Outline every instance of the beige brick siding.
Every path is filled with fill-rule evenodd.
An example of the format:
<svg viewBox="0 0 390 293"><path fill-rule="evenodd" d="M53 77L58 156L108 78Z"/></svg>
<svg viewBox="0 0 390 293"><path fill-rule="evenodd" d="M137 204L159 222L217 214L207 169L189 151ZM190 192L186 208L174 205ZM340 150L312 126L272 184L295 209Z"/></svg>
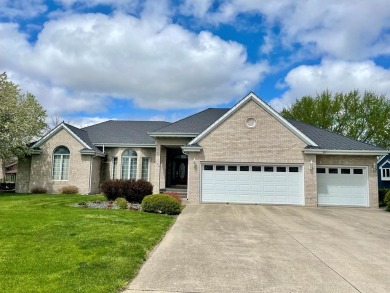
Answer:
<svg viewBox="0 0 390 293"><path fill-rule="evenodd" d="M3 170L2 161L0 158L0 182L3 182L4 177Z"/></svg>
<svg viewBox="0 0 390 293"><path fill-rule="evenodd" d="M377 156L341 156L317 155L317 165L333 165L337 166L339 165L344 166L342 165L351 166L363 166L367 167L368 173L369 195L369 206L373 208L378 208L378 186L377 171L375 165L377 161Z"/></svg>
<svg viewBox="0 0 390 293"><path fill-rule="evenodd" d="M62 129L48 140L41 145L42 153L39 155L32 155L31 162L31 170L29 187L29 191L35 187L45 187L49 193L58 193L60 188L67 185L76 185L79 189L80 193L89 193L89 180L91 156L87 155L81 155L80 150L84 148L73 136L69 134L66 130ZM57 181L52 179L52 165L53 151L60 145L66 146L70 151L70 161L69 180L63 181Z"/></svg>
<svg viewBox="0 0 390 293"><path fill-rule="evenodd" d="M305 160L302 150L307 145L293 133L252 100L249 100L246 104L206 136L199 143L203 149L200 153L189 153L189 177L188 196L191 201L199 202L200 188L200 174L201 170L200 161L249 162L274 163L288 163L303 164ZM253 129L246 126L246 120L250 117L256 118L257 124ZM313 189L313 183L307 182L309 191ZM314 201L311 198L310 205Z"/></svg>
<svg viewBox="0 0 390 293"><path fill-rule="evenodd" d="M31 157L27 156L28 157L18 158L18 170L17 172L15 189L16 193L27 193L30 191L29 187L30 181L31 161Z"/></svg>
<svg viewBox="0 0 390 293"><path fill-rule="evenodd" d="M317 189L317 185L316 162L316 155L305 155L304 158L304 188L305 206L317 206L318 204Z"/></svg>

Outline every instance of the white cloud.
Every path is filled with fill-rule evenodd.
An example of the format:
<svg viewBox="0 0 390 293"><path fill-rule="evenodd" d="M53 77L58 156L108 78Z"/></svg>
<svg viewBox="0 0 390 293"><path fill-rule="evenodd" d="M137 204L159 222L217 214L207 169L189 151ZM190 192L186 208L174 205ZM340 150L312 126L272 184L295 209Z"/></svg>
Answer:
<svg viewBox="0 0 390 293"><path fill-rule="evenodd" d="M356 62L352 62L329 60L325 60L319 65L310 66L304 65L300 66L290 71L285 78L282 86L288 89L281 97L271 100L270 105L279 111L284 107L289 105L297 99L305 95L310 95L314 96L319 93L327 89L334 93L339 92L348 92L357 88L361 93L366 90L375 92L378 94L384 94L390 99L390 70L376 65L372 61Z"/></svg>
<svg viewBox="0 0 390 293"><path fill-rule="evenodd" d="M43 13L47 10L47 7L44 0L0 0L0 17L5 17L13 19L16 18L30 18L35 17Z"/></svg>
<svg viewBox="0 0 390 293"><path fill-rule="evenodd" d="M43 104L51 108L59 107L65 111L95 110L103 105L102 97L106 96L132 99L137 106L156 109L181 108L192 108L226 102L248 91L261 80L268 68L266 64L261 62L255 64L247 63L246 48L236 42L227 42L206 31L195 34L177 25L169 23L169 19L154 17L154 11L146 10L142 19L122 14L111 16L99 14L77 14L46 22L35 44L31 45L27 40L28 36L19 32L16 24L0 24L0 37L3 41L0 47L0 70L16 72L21 76L27 76L23 82L25 88L38 96L43 95ZM59 106L57 99L70 102Z"/></svg>
<svg viewBox="0 0 390 293"><path fill-rule="evenodd" d="M251 14L256 13L263 16L270 30L275 27L280 28L280 32L276 37L287 47L297 44L314 48L317 54L324 54L330 56L352 60L356 60L383 54L390 54L390 48L389 44L390 36L389 32L390 26L390 12L388 0L357 0L352 2L348 0L310 0L306 1L292 0L267 1L247 0L212 1L203 1L202 2L186 0L187 6L192 7L192 12L188 9L182 12L198 17L200 21L204 21L215 24L224 23L232 23L243 14ZM211 10L212 4L220 3L215 11Z"/></svg>

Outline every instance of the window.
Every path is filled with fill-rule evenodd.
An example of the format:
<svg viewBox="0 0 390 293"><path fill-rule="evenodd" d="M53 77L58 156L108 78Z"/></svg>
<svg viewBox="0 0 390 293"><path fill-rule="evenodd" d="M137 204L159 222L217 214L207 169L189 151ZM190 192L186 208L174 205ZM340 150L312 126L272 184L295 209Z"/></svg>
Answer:
<svg viewBox="0 0 390 293"><path fill-rule="evenodd" d="M360 174L358 175L363 174L363 169L353 169L353 174L357 175Z"/></svg>
<svg viewBox="0 0 390 293"><path fill-rule="evenodd" d="M350 174L350 169L348 169L342 168L341 170L341 174Z"/></svg>
<svg viewBox="0 0 390 293"><path fill-rule="evenodd" d="M225 166L223 165L216 165L216 171L225 171Z"/></svg>
<svg viewBox="0 0 390 293"><path fill-rule="evenodd" d="M260 166L252 166L252 171L257 172L261 172L261 168L263 167Z"/></svg>
<svg viewBox="0 0 390 293"><path fill-rule="evenodd" d="M277 172L286 172L286 167L277 167Z"/></svg>
<svg viewBox="0 0 390 293"><path fill-rule="evenodd" d="M118 158L116 157L113 158L112 171L112 179L116 179L117 165Z"/></svg>
<svg viewBox="0 0 390 293"><path fill-rule="evenodd" d="M237 166L228 166L228 171L237 171Z"/></svg>
<svg viewBox="0 0 390 293"><path fill-rule="evenodd" d="M53 153L52 176L53 180L68 180L69 178L69 168L70 156L70 152L68 148L64 146L60 146L55 149Z"/></svg>
<svg viewBox="0 0 390 293"><path fill-rule="evenodd" d="M338 174L338 169L336 168L329 168L329 174Z"/></svg>
<svg viewBox="0 0 390 293"><path fill-rule="evenodd" d="M213 165L205 165L204 168L204 170L208 170L209 172L209 170L213 170Z"/></svg>
<svg viewBox="0 0 390 293"><path fill-rule="evenodd" d="M240 171L249 171L249 166L240 166Z"/></svg>
<svg viewBox="0 0 390 293"><path fill-rule="evenodd" d="M133 150L127 150L123 152L122 157L122 169L121 178L124 179L136 179L137 171L137 153Z"/></svg>
<svg viewBox="0 0 390 293"><path fill-rule="evenodd" d="M264 172L273 172L273 167L271 166L265 166L264 168Z"/></svg>
<svg viewBox="0 0 390 293"><path fill-rule="evenodd" d="M381 173L382 175L382 180L390 180L390 168L383 168Z"/></svg>
<svg viewBox="0 0 390 293"><path fill-rule="evenodd" d="M289 167L289 172L295 172L293 173L298 172L299 172L299 167Z"/></svg>
<svg viewBox="0 0 390 293"><path fill-rule="evenodd" d="M317 173L321 174L325 174L326 173L326 169L324 168L317 168Z"/></svg>
<svg viewBox="0 0 390 293"><path fill-rule="evenodd" d="M149 181L149 161L150 161L148 157L143 157L142 160L142 169L141 178L142 180Z"/></svg>

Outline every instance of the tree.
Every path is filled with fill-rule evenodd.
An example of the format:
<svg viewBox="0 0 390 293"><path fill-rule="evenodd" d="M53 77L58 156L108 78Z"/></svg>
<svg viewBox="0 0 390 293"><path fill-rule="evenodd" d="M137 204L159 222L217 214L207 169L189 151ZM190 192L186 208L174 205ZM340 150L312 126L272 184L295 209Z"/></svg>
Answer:
<svg viewBox="0 0 390 293"><path fill-rule="evenodd" d="M0 74L0 160L3 162L9 159L30 154L31 150L29 146L33 139L38 137L43 129L46 125L45 120L46 116L46 112L31 93L23 93L19 86L8 79L6 72ZM2 164L3 172L4 170L4 164Z"/></svg>
<svg viewBox="0 0 390 293"><path fill-rule="evenodd" d="M305 96L298 100L292 105L282 110L281 114L286 118L290 118L341 134L366 143L370 143L385 148L390 148L390 100L383 95L378 95L373 92L366 91L362 96L358 90L354 90L347 93L336 93L334 96L330 91L326 90L314 97L309 96Z"/></svg>

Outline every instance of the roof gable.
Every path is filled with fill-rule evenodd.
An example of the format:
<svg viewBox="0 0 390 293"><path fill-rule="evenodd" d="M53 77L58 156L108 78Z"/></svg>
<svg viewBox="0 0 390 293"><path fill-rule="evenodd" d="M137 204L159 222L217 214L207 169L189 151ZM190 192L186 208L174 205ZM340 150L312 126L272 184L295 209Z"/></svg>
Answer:
<svg viewBox="0 0 390 293"><path fill-rule="evenodd" d="M84 148L88 149L92 149L93 148L89 145L81 138L75 133L75 129L81 130L73 126L65 124L63 121L62 123L57 126L39 140L34 144L30 147L33 148L38 148L61 130L65 130L66 131L80 143Z"/></svg>
<svg viewBox="0 0 390 293"><path fill-rule="evenodd" d="M388 160L389 162L390 160L390 154L386 154L388 155L385 155L380 158L379 158L378 162L378 166L380 166Z"/></svg>
<svg viewBox="0 0 390 293"><path fill-rule="evenodd" d="M228 111L212 124L196 137L188 145L196 144L203 138L217 127L251 100L257 104L280 123L288 129L304 142L308 145L317 147L317 144L309 138L306 135L296 128L278 113L267 104L263 101L255 94L251 92Z"/></svg>

